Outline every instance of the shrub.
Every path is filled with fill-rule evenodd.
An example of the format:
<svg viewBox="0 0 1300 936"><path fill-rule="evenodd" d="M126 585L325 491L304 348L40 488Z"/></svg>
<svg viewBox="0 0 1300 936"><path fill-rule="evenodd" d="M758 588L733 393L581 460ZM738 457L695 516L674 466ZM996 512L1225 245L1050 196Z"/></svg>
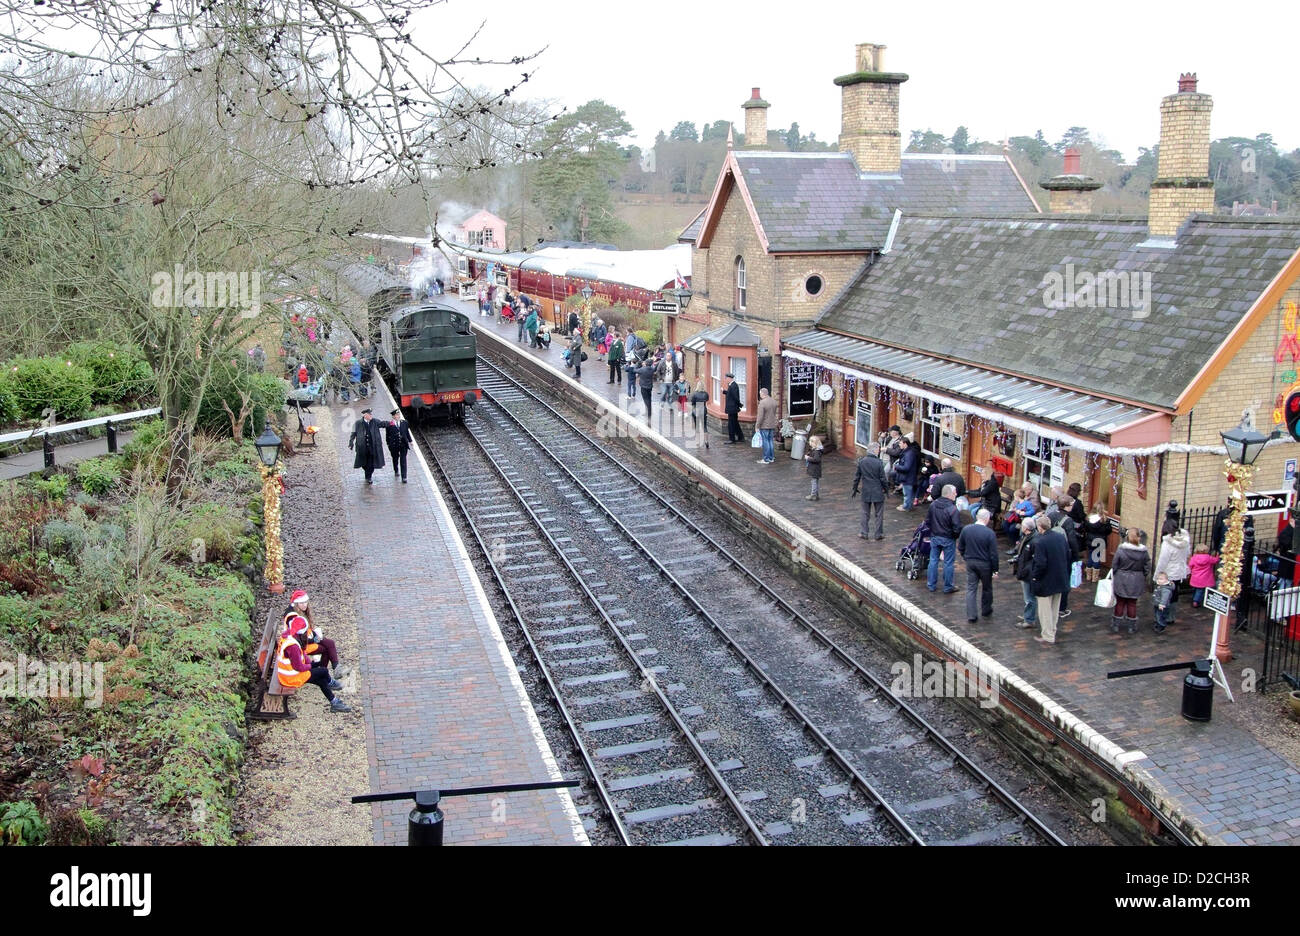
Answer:
<svg viewBox="0 0 1300 936"><path fill-rule="evenodd" d="M0 425L6 425L14 423L20 419L20 409L16 392L11 377L12 371L3 369L0 373Z"/></svg>
<svg viewBox="0 0 1300 936"><path fill-rule="evenodd" d="M27 800L0 805L0 844L9 845L41 845L47 837L47 828L35 805Z"/></svg>
<svg viewBox="0 0 1300 936"><path fill-rule="evenodd" d="M44 479L28 479L28 485L37 495L52 500L61 501L65 499L69 491L71 482L68 475L60 473Z"/></svg>
<svg viewBox="0 0 1300 936"><path fill-rule="evenodd" d="M85 492L95 496L103 496L120 480L121 462L118 458L108 457L99 457L80 462L76 469L77 481Z"/></svg>
<svg viewBox="0 0 1300 936"><path fill-rule="evenodd" d="M47 407L55 410L57 420L68 421L84 417L91 408L94 384L94 378L90 370L66 358L45 357L22 359L13 362L8 380L13 389L21 419L39 419Z"/></svg>
<svg viewBox="0 0 1300 936"><path fill-rule="evenodd" d="M251 407L242 427L245 436L259 434L269 413L276 412L283 408L286 397L286 386L283 380L269 374L259 374L235 365L214 366L212 377L205 391L198 415L197 428L230 437L231 433L231 419L223 405L223 401L231 412L238 415L242 405L241 393L247 394Z"/></svg>
<svg viewBox="0 0 1300 936"><path fill-rule="evenodd" d="M146 466L157 472L161 470L166 461L168 440L164 421L160 419L153 419L138 425L129 441L121 449L124 471L129 472L140 466Z"/></svg>
<svg viewBox="0 0 1300 936"><path fill-rule="evenodd" d="M52 554L74 557L79 556L84 548L86 539L86 530L82 525L60 519L55 519L46 523L41 533L41 545Z"/></svg>
<svg viewBox="0 0 1300 936"><path fill-rule="evenodd" d="M153 380L153 371L138 348L106 341L88 341L74 344L68 348L68 357L91 372L94 381L93 398L95 403L109 403L140 396L152 388Z"/></svg>
<svg viewBox="0 0 1300 936"><path fill-rule="evenodd" d="M196 542L202 544L202 558L197 561L223 563L232 561L238 557L240 542L246 521L227 506L211 503L201 506L182 523L176 548L176 559L194 559Z"/></svg>

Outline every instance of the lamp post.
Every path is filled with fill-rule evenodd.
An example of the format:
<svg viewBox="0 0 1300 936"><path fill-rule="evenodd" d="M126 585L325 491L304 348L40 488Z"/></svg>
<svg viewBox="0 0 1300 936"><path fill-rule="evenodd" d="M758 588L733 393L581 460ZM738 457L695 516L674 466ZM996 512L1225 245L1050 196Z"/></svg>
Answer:
<svg viewBox="0 0 1300 936"><path fill-rule="evenodd" d="M266 561L264 573L270 593L279 594L284 591L283 570L283 547L280 534L280 497L282 486L282 473L278 462L282 441L273 431L268 417L263 432L254 442L261 464L262 485L264 505L264 522Z"/></svg>
<svg viewBox="0 0 1300 936"><path fill-rule="evenodd" d="M590 333L591 323L591 308L590 303L594 292L589 285L585 285L580 292L583 298L582 327L584 337Z"/></svg>
<svg viewBox="0 0 1300 936"><path fill-rule="evenodd" d="M1230 512L1227 522L1223 546L1219 589L1234 601L1240 596L1243 559L1246 491L1254 472L1253 464L1269 440L1266 436L1249 427L1247 418L1243 418L1241 426L1220 433L1228 455L1223 472L1230 488ZM1223 664L1233 659L1228 643L1232 624L1229 616L1219 622L1217 641L1214 650L1215 657Z"/></svg>

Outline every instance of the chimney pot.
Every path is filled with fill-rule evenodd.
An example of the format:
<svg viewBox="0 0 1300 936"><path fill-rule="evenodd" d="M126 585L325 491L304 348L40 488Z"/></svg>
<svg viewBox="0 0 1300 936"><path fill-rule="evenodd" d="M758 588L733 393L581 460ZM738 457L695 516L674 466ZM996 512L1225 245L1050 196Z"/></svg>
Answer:
<svg viewBox="0 0 1300 936"><path fill-rule="evenodd" d="M1074 148L1068 148L1064 154L1064 163L1063 174L1070 175L1076 175L1080 174L1080 154L1078 150Z"/></svg>
<svg viewBox="0 0 1300 936"><path fill-rule="evenodd" d="M1182 73L1179 78L1178 85L1178 93L1195 93L1197 90L1197 85L1198 81L1196 73Z"/></svg>
<svg viewBox="0 0 1300 936"><path fill-rule="evenodd" d="M760 88L755 87L752 88L751 99L754 100L759 100L761 96L760 95Z"/></svg>

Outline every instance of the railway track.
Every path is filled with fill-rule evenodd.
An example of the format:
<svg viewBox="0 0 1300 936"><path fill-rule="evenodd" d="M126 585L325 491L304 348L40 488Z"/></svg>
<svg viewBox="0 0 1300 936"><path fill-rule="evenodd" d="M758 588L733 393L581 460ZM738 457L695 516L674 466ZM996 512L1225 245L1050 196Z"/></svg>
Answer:
<svg viewBox="0 0 1300 936"><path fill-rule="evenodd" d="M1060 838L877 678L755 574L736 555L706 533L538 395L480 359L480 380L492 406L481 413L484 423L499 423L503 413L511 425L497 430L524 437L517 447L540 447L553 470L552 482L584 490L591 504L614 504L628 534L678 591L689 595L713 630L774 693L786 699L825 747L827 756L856 778L856 785L911 841L936 844L1064 844ZM621 564L634 558L625 553L610 556Z"/></svg>
<svg viewBox="0 0 1300 936"><path fill-rule="evenodd" d="M684 592L663 588L665 574L617 521L490 398L467 414L465 427L443 430L425 439L519 620L592 778L595 791L620 839L630 843L917 844L921 840L782 693L734 646L719 638L715 621Z"/></svg>

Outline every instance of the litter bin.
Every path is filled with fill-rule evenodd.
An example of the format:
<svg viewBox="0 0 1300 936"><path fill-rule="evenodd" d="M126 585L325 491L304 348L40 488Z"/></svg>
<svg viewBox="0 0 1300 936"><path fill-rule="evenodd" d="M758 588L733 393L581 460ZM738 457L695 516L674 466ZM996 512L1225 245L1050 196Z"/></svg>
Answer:
<svg viewBox="0 0 1300 936"><path fill-rule="evenodd" d="M791 449L791 458L794 460L801 460L804 455L808 434L807 429L799 429L794 433Z"/></svg>
<svg viewBox="0 0 1300 936"><path fill-rule="evenodd" d="M1214 685L1211 675L1211 662L1206 659L1193 662L1184 680L1182 707L1181 715L1190 720L1206 722L1211 721Z"/></svg>

